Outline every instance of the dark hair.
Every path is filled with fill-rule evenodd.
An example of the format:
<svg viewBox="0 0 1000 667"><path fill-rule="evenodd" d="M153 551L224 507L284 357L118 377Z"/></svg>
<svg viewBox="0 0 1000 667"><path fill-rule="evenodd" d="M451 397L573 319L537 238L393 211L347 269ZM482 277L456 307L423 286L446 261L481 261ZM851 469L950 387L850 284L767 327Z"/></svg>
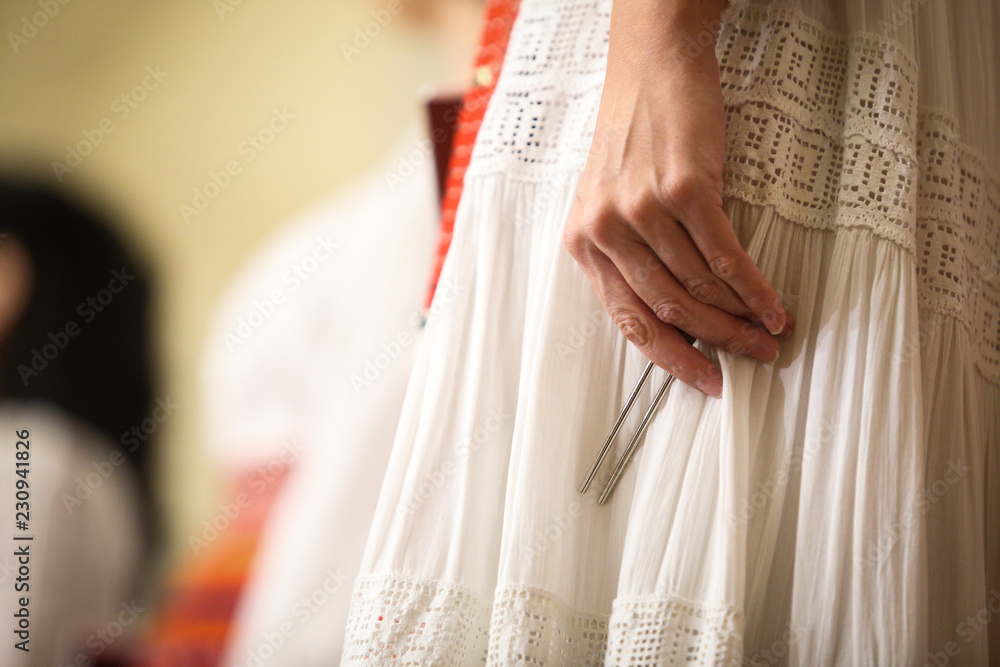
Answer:
<svg viewBox="0 0 1000 667"><path fill-rule="evenodd" d="M133 468L138 481L146 548L151 548L158 531L151 484L151 439L136 447L122 447L123 434L149 417L153 388L150 327L150 280L132 252L97 218L62 195L48 189L0 182L0 229L20 241L30 255L34 276L31 296L20 321L15 326L0 355L0 395L23 400L48 400L106 434ZM117 272L116 293L107 288Z"/></svg>

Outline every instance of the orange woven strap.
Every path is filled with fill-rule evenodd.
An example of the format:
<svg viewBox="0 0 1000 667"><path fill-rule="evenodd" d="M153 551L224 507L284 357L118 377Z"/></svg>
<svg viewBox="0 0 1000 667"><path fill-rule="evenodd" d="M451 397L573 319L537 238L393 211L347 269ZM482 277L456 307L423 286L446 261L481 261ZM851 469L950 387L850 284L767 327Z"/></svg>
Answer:
<svg viewBox="0 0 1000 667"><path fill-rule="evenodd" d="M473 82L465 93L454 136L443 198L439 237L425 306L429 308L440 276L442 266L451 243L456 213L463 186L465 172L469 164L473 146L488 103L496 84L509 40L511 30L518 10L519 0L488 0L484 9L484 26L480 39L479 51L476 57Z"/></svg>
<svg viewBox="0 0 1000 667"><path fill-rule="evenodd" d="M170 576L163 599L140 639L130 662L134 667L215 667L221 661L230 633L233 616L255 556L265 521L287 476L288 466L261 468L239 480L227 498L190 538L191 556Z"/></svg>

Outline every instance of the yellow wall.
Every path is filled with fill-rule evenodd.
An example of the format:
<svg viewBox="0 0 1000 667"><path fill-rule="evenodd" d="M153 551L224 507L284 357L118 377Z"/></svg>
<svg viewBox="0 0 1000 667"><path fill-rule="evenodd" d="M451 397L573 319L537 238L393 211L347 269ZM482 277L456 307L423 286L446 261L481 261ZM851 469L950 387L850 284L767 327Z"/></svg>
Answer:
<svg viewBox="0 0 1000 667"><path fill-rule="evenodd" d="M405 128L422 118L418 92L445 64L439 46L405 17L396 17L349 63L339 47L381 7L377 1L277 2L222 0L152 2L97 0L4 0L0 14L0 170L6 173L28 171L58 184L52 161L65 159L66 146L103 134L100 144L71 172L62 174L62 186L94 201L121 221L122 229L147 255L159 275L158 324L162 385L158 395L171 397L181 406L165 425L160 443L161 487L174 549L181 547L217 498L219 483L204 457L198 429L197 368L207 318L220 290L251 251L282 222L380 158ZM231 160L239 162L240 171L203 212L186 222L178 209ZM252 161L239 145L267 124L277 107L295 116ZM142 85L132 110L116 99ZM24 29L24 18L45 24L34 33ZM147 66L165 73L160 82L147 75ZM48 5L52 17L37 16Z"/></svg>

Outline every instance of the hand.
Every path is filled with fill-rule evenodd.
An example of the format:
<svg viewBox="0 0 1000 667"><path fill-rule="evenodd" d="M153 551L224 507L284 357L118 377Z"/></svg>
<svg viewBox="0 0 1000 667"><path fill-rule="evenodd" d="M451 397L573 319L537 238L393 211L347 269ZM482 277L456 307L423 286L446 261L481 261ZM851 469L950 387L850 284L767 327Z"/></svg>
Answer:
<svg viewBox="0 0 1000 667"><path fill-rule="evenodd" d="M741 246L722 207L722 170L725 141L725 118L718 66L712 46L693 57L687 39L716 25L721 6L713 13L716 23L687 11L694 3L671 3L660 0L615 0L607 70L594 139L564 234L565 245L586 273L606 309L624 335L652 361L681 380L713 396L721 396L722 376L706 356L687 342L684 333L735 353L770 362L776 358L779 344L772 334L788 335L793 323L776 293ZM763 323L766 331L751 322Z"/></svg>

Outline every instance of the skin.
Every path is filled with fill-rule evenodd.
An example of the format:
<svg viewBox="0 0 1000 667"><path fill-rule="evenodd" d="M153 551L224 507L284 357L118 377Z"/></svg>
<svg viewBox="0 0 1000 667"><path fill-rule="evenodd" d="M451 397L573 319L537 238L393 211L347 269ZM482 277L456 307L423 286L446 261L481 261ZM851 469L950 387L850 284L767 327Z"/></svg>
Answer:
<svg viewBox="0 0 1000 667"><path fill-rule="evenodd" d="M612 11L608 62L595 135L564 234L566 248L583 269L604 306L623 334L655 364L710 396L722 396L722 373L688 340L696 338L733 353L772 363L778 354L778 337L787 337L795 324L778 296L740 244L722 207L722 172L725 144L725 112L713 38L726 2L689 0L615 0ZM709 46L691 50L692 42Z"/></svg>

